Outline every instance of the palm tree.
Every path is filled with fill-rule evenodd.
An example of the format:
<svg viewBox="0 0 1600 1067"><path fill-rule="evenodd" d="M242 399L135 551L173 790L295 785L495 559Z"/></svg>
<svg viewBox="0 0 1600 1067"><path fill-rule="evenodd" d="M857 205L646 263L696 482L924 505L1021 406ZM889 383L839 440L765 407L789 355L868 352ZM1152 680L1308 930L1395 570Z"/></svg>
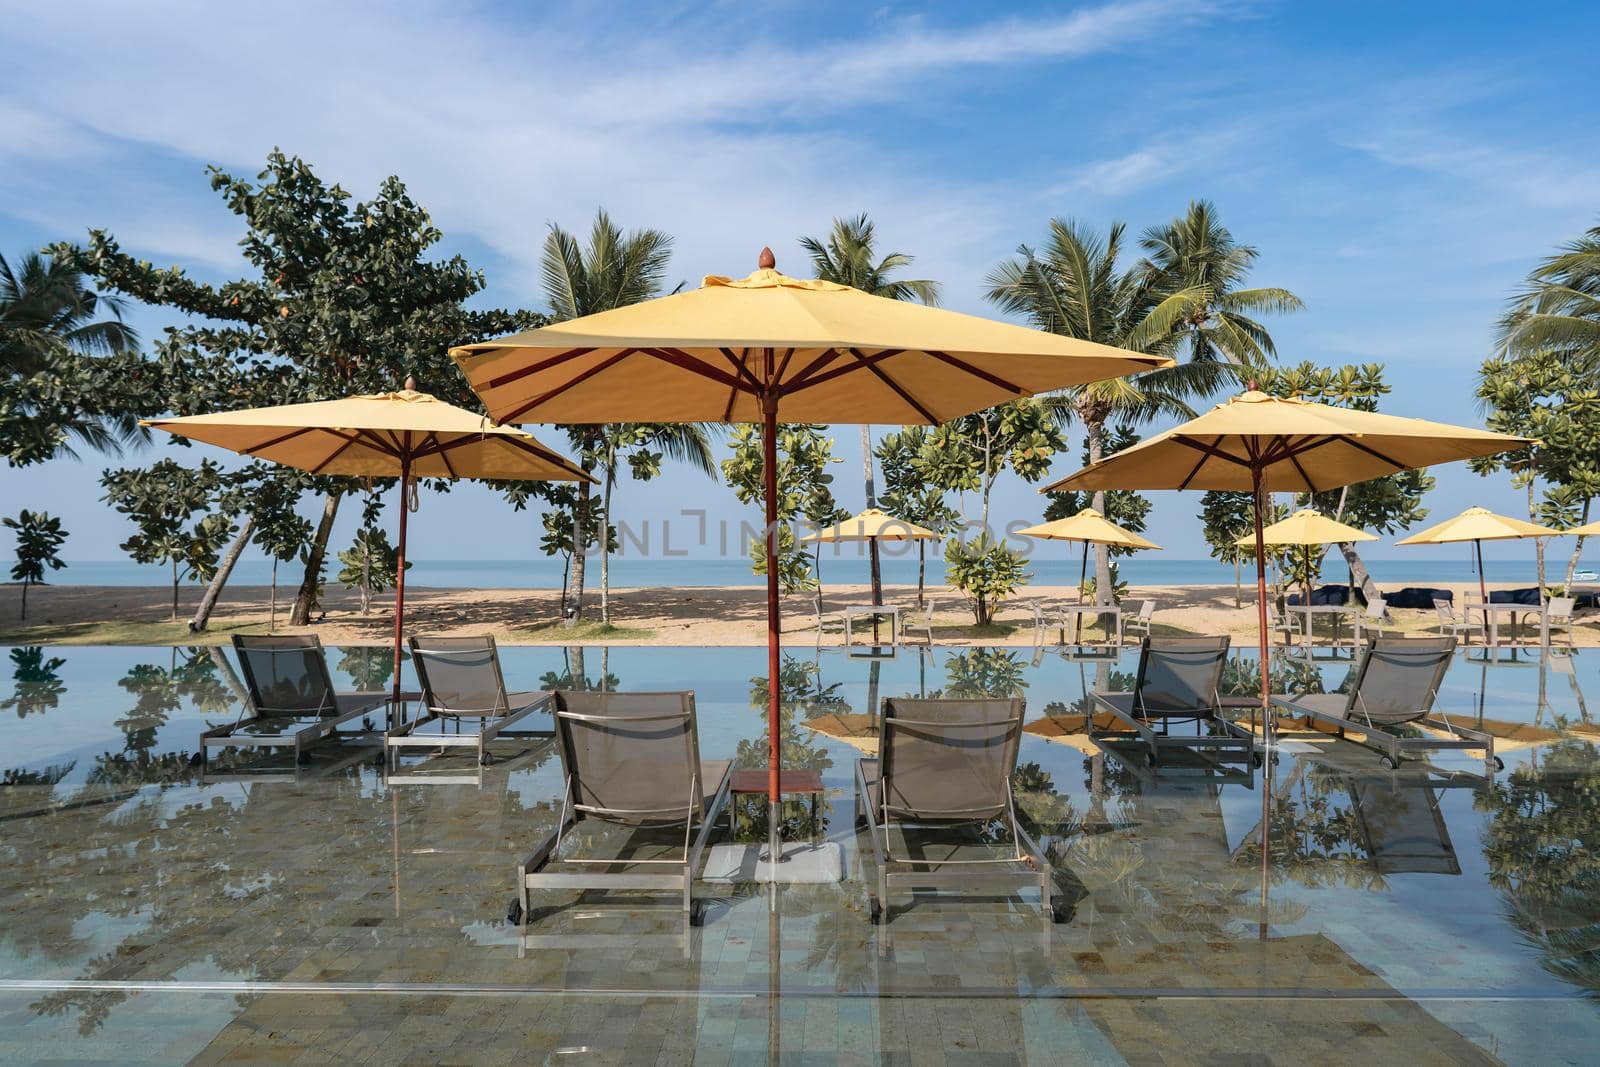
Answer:
<svg viewBox="0 0 1600 1067"><path fill-rule="evenodd" d="M673 238L659 230L643 229L623 232L602 208L596 213L586 245L556 225L552 225L542 255L542 271L552 320L559 321L586 316L650 299L661 294ZM683 460L715 478L716 468L711 456L709 431L702 425L612 424L568 426L567 432L586 470L602 470L603 500L599 524L602 559L602 623L609 625L609 521L620 451L631 446L655 450L672 459ZM575 537L571 570L573 622L582 618L587 548L584 537ZM574 530L585 529L592 501L589 483L580 483L573 515Z"/></svg>
<svg viewBox="0 0 1600 1067"><path fill-rule="evenodd" d="M896 300L913 300L929 305L937 305L940 297L940 285L933 280L894 278L890 275L911 266L913 256L896 252L875 258L875 226L864 211L852 218L836 218L825 241L812 237L802 237L799 242L811 258L817 278L849 286L873 295ZM860 429L866 508L877 507L870 426L862 425ZM870 572L873 605L881 605L883 599L878 543L869 540Z"/></svg>
<svg viewBox="0 0 1600 1067"><path fill-rule="evenodd" d="M1600 225L1562 247L1559 253L1542 261L1531 273L1524 289L1518 294L1508 314L1501 320L1498 344L1503 354L1514 357L1555 351L1590 377L1600 371Z"/></svg>
<svg viewBox="0 0 1600 1067"><path fill-rule="evenodd" d="M1165 354L1175 348L1174 331L1188 305L1185 295L1161 299L1145 269L1119 269L1125 224L1113 223L1104 239L1073 219L1051 219L1049 235L1041 248L1020 247L1016 258L1001 263L986 277L986 297L1004 311L1023 317L1040 330L1135 351ZM1102 458L1107 425L1113 422L1135 423L1163 414L1192 415L1183 397L1189 389L1168 370L1077 386L1043 398L1056 418L1065 425L1077 422L1083 426L1090 462ZM1107 547L1095 546L1097 602L1107 603L1112 590ZM1105 512L1105 492L1095 492L1092 506Z"/></svg>
<svg viewBox="0 0 1600 1067"><path fill-rule="evenodd" d="M31 377L51 371L70 372L71 361L78 358L126 354L137 350L138 334L121 319L125 304L116 296L99 294L84 284L83 274L68 260L32 252L25 254L15 268L0 255L0 375L7 379ZM95 449L115 453L142 435L132 414L118 417L76 417L63 426L68 435ZM71 456L74 450L64 444L60 450ZM96 317L109 312L109 318Z"/></svg>

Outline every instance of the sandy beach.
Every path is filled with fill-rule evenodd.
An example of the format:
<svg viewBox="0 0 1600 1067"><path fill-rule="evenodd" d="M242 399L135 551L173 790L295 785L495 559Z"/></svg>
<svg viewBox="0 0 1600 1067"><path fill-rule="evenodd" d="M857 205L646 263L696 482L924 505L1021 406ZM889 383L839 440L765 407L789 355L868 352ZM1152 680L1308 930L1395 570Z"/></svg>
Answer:
<svg viewBox="0 0 1600 1067"><path fill-rule="evenodd" d="M750 585L700 588L632 588L611 590L612 627L600 627L598 592L588 595L589 621L572 628L560 623L557 590L413 588L407 592L407 631L446 634L492 633L503 644L640 644L690 646L760 646L766 641L764 587ZM169 621L171 587L48 585L30 589L28 620L18 621L20 586L0 584L0 644L187 644L228 641L233 633L266 633L269 626L269 588L257 586L228 587L203 635L189 632L187 622L201 593L197 587L183 587L178 622ZM1156 633L1227 633L1237 642L1253 642L1257 623L1252 590L1246 586L1243 607L1235 607L1233 585L1135 587L1124 601L1126 611L1142 599L1156 600ZM943 586L929 588L935 643L957 645L1033 644L1033 601L1076 603L1076 589L1063 586L1029 586L1022 596L1003 605L993 627L977 628L960 595ZM338 587L327 590L323 618L306 628L285 625L294 590L279 588L277 633L316 633L328 644L383 644L392 637L392 593L375 598L369 615L361 615L358 595ZM818 644L814 601L810 594L784 597L783 641L797 646ZM834 646L843 640L838 612L846 605L870 602L867 585L829 586L824 595L825 624L820 643ZM1391 629L1422 634L1436 629L1434 611L1394 610ZM1577 645L1600 646L1600 612L1580 615L1573 636ZM885 586L885 602L909 609L915 602L915 586ZM1460 600L1476 583L1446 583ZM1506 642L1509 628L1502 615L1501 640ZM1326 633L1327 621L1318 621L1318 634Z"/></svg>

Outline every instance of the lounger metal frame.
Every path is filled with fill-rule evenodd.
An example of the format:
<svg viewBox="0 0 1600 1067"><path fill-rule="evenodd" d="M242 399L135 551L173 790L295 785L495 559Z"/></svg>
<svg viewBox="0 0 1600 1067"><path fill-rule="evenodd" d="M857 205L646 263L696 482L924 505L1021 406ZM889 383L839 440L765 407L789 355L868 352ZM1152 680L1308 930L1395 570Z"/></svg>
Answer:
<svg viewBox="0 0 1600 1067"><path fill-rule="evenodd" d="M248 700L233 723L204 730L200 737L200 755L204 762L210 748L243 747L293 748L297 765L306 747L328 737L380 738L385 731L340 731L339 726L389 705L389 692L338 693L334 690L320 639L316 635L259 637L235 634L232 641L244 676ZM263 701L248 654L307 656L308 651L316 654L308 658L320 676L322 694L317 704L299 708L271 708ZM309 720L305 726L274 735L235 732L241 726L255 722L302 720ZM338 710L340 697L349 701L345 710Z"/></svg>
<svg viewBox="0 0 1600 1067"><path fill-rule="evenodd" d="M1256 732L1237 723L1225 712L1249 705L1253 721L1260 708L1259 701L1223 701L1218 691L1221 671L1230 645L1230 637L1144 637L1140 643L1140 656L1132 693L1090 693L1095 705L1128 726L1145 748L1148 766L1159 767L1161 749L1179 748L1199 752L1209 750L1236 751L1253 765L1259 765L1263 758ZM1205 702L1188 707L1157 707L1146 703L1145 692L1151 655L1196 653L1216 656ZM1173 721L1221 726L1222 734L1172 735L1166 727ZM1132 695L1132 713L1108 698ZM1160 724L1159 732L1151 723Z"/></svg>
<svg viewBox="0 0 1600 1067"><path fill-rule="evenodd" d="M1024 701L1020 698L971 701L1004 709L1000 716L965 722L945 719L933 720L898 714L897 709L946 701L884 698L881 707L878 759L858 759L855 770L858 808L869 835L876 863L877 891L869 901L869 917L874 924L889 922L891 892L898 888L1006 892L1037 887L1042 914L1058 922L1066 920L1052 903L1052 871L1043 851L1018 821L1011 781L1024 717ZM943 810L932 817L897 811L889 802L894 771L895 731L925 728L991 730L998 725L1007 728L1004 795L998 817L993 808ZM984 825L1000 817L1009 828L1013 844L1011 854L983 859L941 860L894 854L890 833L898 827ZM872 808L868 764L876 764L880 808ZM994 870L1007 865L1011 870Z"/></svg>
<svg viewBox="0 0 1600 1067"><path fill-rule="evenodd" d="M570 692L553 691L555 731L565 781L558 823L519 865L517 874L519 925L524 935L532 913L531 890L632 890L681 894L682 910L691 925L701 924L704 907L693 899L692 889L709 836L730 795L731 763L724 771L711 802L704 801L693 691L621 694L629 698L650 697L681 701L679 710L620 716L594 715L571 711L565 705ZM641 809L608 808L576 802L578 776L569 722L627 723L685 723L685 758L690 768L691 789L687 804ZM633 826L671 826L682 820L685 839L681 856L655 859L559 856L560 848L568 830L586 818ZM553 861L596 869L591 871L553 873L543 869ZM614 872L602 869L622 866L676 868L662 873Z"/></svg>
<svg viewBox="0 0 1600 1067"><path fill-rule="evenodd" d="M531 696L532 700L514 707L506 688L496 644L492 636L468 638L426 638L413 635L409 640L413 666L421 686L425 714L389 732L385 738L385 753L389 768L394 770L404 749L436 749L441 755L447 748L475 748L479 767L490 761L488 745L497 738L550 739L555 735L553 730L513 730L508 728L530 715L548 708L551 698L549 691L514 694L518 697ZM426 663L427 657L480 656L486 653L494 676L495 702L492 707L480 709L449 706L439 699L428 677ZM463 733L459 728L464 718L481 719L476 729ZM439 733L421 734L417 730L435 723L440 725ZM455 734L446 733L443 727L453 722L458 730Z"/></svg>
<svg viewBox="0 0 1600 1067"><path fill-rule="evenodd" d="M1307 693L1272 697L1274 705L1308 721L1332 725L1341 739L1349 726L1362 732L1364 746L1380 751L1380 761L1387 769L1396 769L1410 753L1433 750L1483 750L1487 779L1503 768L1503 763L1495 753L1493 735L1451 723L1446 712L1432 713L1442 679L1453 658L1457 640L1453 636L1412 638L1390 637L1369 639L1357 664L1342 716L1336 716L1298 702ZM1437 656L1423 705L1410 718L1380 713L1383 721L1375 721L1368 712L1362 690L1375 654L1396 651L1419 654L1430 653ZM1452 735L1448 738L1429 737L1403 738L1389 731L1388 726L1423 725Z"/></svg>

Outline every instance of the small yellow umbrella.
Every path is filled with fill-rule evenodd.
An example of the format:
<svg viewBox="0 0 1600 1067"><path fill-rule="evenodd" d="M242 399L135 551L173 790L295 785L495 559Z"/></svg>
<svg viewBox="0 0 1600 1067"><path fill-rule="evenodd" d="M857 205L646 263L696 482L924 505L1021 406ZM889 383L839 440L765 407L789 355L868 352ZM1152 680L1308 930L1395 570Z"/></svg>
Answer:
<svg viewBox="0 0 1600 1067"><path fill-rule="evenodd" d="M875 545L882 541L916 541L939 540L941 535L925 528L894 517L877 508L869 508L832 526L800 538L799 542L816 544L855 541L865 541ZM873 602L875 606L881 606L879 590L875 585ZM874 638L877 633L878 619L874 615ZM919 607L922 602L919 584Z"/></svg>
<svg viewBox="0 0 1600 1067"><path fill-rule="evenodd" d="M1086 578L1087 557L1089 544L1102 544L1139 550L1159 550L1160 546L1111 522L1094 508L1085 508L1074 515L1026 528L1017 532L1022 536L1051 540L1080 541L1084 544L1079 584L1080 602L1083 603L1083 589Z"/></svg>
<svg viewBox="0 0 1600 1067"><path fill-rule="evenodd" d="M318 474L374 478L398 477L401 483L395 603L393 698L399 702L407 524L415 478L484 478L547 481L593 481L590 475L521 429L494 424L489 419L417 391L409 378L402 391L349 397L341 399L145 421L144 425L247 455Z"/></svg>
<svg viewBox="0 0 1600 1067"><path fill-rule="evenodd" d="M1377 536L1330 518L1313 509L1304 508L1276 523L1264 527L1261 532L1263 545L1286 546L1303 546L1306 550L1305 556L1307 579L1305 588L1306 604L1310 604L1310 549L1314 546L1340 543L1378 540ZM1253 532L1234 541L1237 546L1254 549L1255 537Z"/></svg>
<svg viewBox="0 0 1600 1067"><path fill-rule="evenodd" d="M1451 543L1472 542L1475 547L1480 583L1480 594L1487 604L1486 585L1483 572L1482 541L1549 537L1560 536L1578 531L1561 531L1523 520L1497 514L1481 507L1470 507L1456 517L1395 542L1398 546L1431 545Z"/></svg>

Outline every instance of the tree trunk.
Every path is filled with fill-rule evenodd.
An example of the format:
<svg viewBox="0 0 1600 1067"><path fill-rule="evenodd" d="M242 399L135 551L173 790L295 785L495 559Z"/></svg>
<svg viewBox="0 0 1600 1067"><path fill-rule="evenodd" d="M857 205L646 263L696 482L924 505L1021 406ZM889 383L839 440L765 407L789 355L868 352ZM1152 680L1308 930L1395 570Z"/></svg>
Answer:
<svg viewBox="0 0 1600 1067"><path fill-rule="evenodd" d="M276 579L279 561L275 555L272 560L269 600L270 607L269 622L269 634L275 630L276 610Z"/></svg>
<svg viewBox="0 0 1600 1067"><path fill-rule="evenodd" d="M819 642L822 626L823 594L820 567L820 560L821 542L816 542L814 546L814 572L816 579L816 589L814 599L814 606L818 621L818 628Z"/></svg>
<svg viewBox="0 0 1600 1067"><path fill-rule="evenodd" d="M864 479L864 494L867 508L877 508L870 426L862 425L860 429ZM868 542L870 566L871 602L874 606L883 605L880 554L878 541L874 538ZM876 635L878 617L874 616L874 630Z"/></svg>
<svg viewBox="0 0 1600 1067"><path fill-rule="evenodd" d="M179 594L179 577L178 560L174 557L171 561L172 573L172 593L170 621L176 621L178 616Z"/></svg>
<svg viewBox="0 0 1600 1067"><path fill-rule="evenodd" d="M338 490L327 495L324 504L324 509L307 556L304 576L288 623L293 626L309 626L329 541L342 495Z"/></svg>
<svg viewBox="0 0 1600 1067"><path fill-rule="evenodd" d="M571 591L569 595L570 617L565 621L568 626L574 625L582 619L584 590L586 573L588 516L591 497L590 483L586 481L579 484L577 500L573 508L573 551L571 569Z"/></svg>
<svg viewBox="0 0 1600 1067"><path fill-rule="evenodd" d="M1338 546L1349 569L1353 585L1359 589L1364 600L1369 603L1382 596L1353 543L1343 542Z"/></svg>
<svg viewBox="0 0 1600 1067"><path fill-rule="evenodd" d="M610 625L609 602L609 537L610 515L614 478L611 468L616 461L613 455L607 465L606 482L602 497L601 519L600 523L601 581L600 607L602 625Z"/></svg>
<svg viewBox="0 0 1600 1067"><path fill-rule="evenodd" d="M917 607L921 609L926 607L925 594L926 541L918 540L919 559L917 596Z"/></svg>
<svg viewBox="0 0 1600 1067"><path fill-rule="evenodd" d="M1094 550L1096 590L1096 605L1109 605L1114 600L1110 570L1109 546L1096 544ZM1104 445L1104 421L1096 416L1085 421L1085 427L1090 464L1097 462L1102 458ZM1106 494L1102 489L1093 493L1092 506L1104 515L1106 508Z"/></svg>
<svg viewBox="0 0 1600 1067"><path fill-rule="evenodd" d="M1572 596L1571 588L1573 583L1575 572L1580 561L1585 537L1578 536L1572 553L1569 559L1565 574L1565 579L1563 588L1566 595ZM1587 525L1589 521L1590 509L1590 499L1584 499L1580 520L1580 525Z"/></svg>
<svg viewBox="0 0 1600 1067"><path fill-rule="evenodd" d="M30 581L25 580L22 584L21 599L21 611L20 618L25 620L26 616L27 598Z"/></svg>
<svg viewBox="0 0 1600 1067"><path fill-rule="evenodd" d="M1234 556L1235 574L1235 605L1236 609L1242 609L1241 562L1240 558L1236 551Z"/></svg>
<svg viewBox="0 0 1600 1067"><path fill-rule="evenodd" d="M589 689L587 683L584 650L581 645L570 648L569 669L570 683L573 690L582 691Z"/></svg>
<svg viewBox="0 0 1600 1067"><path fill-rule="evenodd" d="M189 626L190 632L200 632L206 629L211 615L222 590L245 547L254 528L255 519L250 515L245 515L238 534L221 560L215 574L208 584Z"/></svg>
<svg viewBox="0 0 1600 1067"><path fill-rule="evenodd" d="M563 567L563 575L559 605L560 609L560 618L565 620L568 595L568 587L571 565L571 557L570 553L565 556Z"/></svg>
<svg viewBox="0 0 1600 1067"><path fill-rule="evenodd" d="M1546 569L1545 565L1546 545L1543 538L1534 538L1537 573L1537 580L1541 602L1543 600L1546 587ZM1535 502L1535 486L1534 479L1530 477L1527 488L1529 521L1537 523L1538 519Z"/></svg>

